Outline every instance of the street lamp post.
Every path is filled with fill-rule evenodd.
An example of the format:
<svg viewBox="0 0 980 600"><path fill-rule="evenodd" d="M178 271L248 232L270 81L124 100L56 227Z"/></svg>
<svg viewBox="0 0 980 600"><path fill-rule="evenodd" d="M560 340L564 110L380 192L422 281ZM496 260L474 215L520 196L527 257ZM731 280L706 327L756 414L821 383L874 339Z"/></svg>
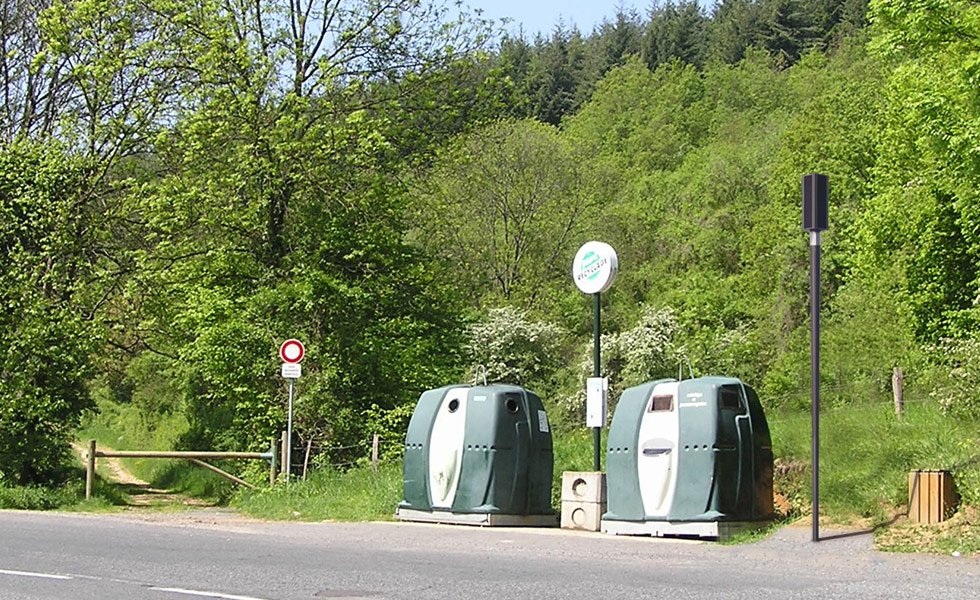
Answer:
<svg viewBox="0 0 980 600"><path fill-rule="evenodd" d="M820 254L821 232L828 229L828 207L829 185L827 176L820 174L808 174L803 177L802 187L803 207L803 228L810 233L810 294L811 338L811 408L812 432L812 542L819 542L819 353L820 272Z"/></svg>

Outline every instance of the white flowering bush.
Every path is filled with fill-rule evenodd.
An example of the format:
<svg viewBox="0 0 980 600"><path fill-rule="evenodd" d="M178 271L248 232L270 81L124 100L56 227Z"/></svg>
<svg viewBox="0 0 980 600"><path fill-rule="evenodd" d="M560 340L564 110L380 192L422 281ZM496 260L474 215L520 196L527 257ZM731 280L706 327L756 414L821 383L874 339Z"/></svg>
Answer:
<svg viewBox="0 0 980 600"><path fill-rule="evenodd" d="M616 378L618 383L624 388L654 379L676 376L681 353L673 341L678 331L678 323L672 308L658 308L647 306L643 310L639 321L636 326L623 332L607 336L609 341L603 340L603 373Z"/></svg>
<svg viewBox="0 0 980 600"><path fill-rule="evenodd" d="M679 328L675 312L669 307L645 306L636 325L622 332L603 335L601 341L601 373L609 379L609 414L614 410L613 402L625 388L654 379L677 377L678 367L683 361L686 377L687 368L683 349L676 346L675 341ZM569 416L584 414L585 398L585 379L593 375L593 347L591 341L582 351L576 390L560 399L559 404Z"/></svg>
<svg viewBox="0 0 980 600"><path fill-rule="evenodd" d="M485 319L472 325L467 329L465 347L471 365L471 376L479 377L478 369L482 367L486 369L487 380L526 385L545 380L553 375L564 363L564 348L566 336L562 329L554 324L530 319L526 312L509 307L490 309Z"/></svg>

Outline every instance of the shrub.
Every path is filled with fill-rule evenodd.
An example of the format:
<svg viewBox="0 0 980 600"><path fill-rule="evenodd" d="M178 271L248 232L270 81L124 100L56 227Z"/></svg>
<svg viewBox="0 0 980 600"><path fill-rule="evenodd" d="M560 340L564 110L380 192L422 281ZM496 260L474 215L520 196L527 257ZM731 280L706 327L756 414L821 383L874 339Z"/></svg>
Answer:
<svg viewBox="0 0 980 600"><path fill-rule="evenodd" d="M477 370L480 365L485 368L488 381L500 381L522 385L529 385L542 382L552 376L564 364L564 352L565 336L562 330L554 324L531 320L526 313L509 307L490 309L486 319L470 326L466 333L465 349L472 364L471 375L478 375Z"/></svg>
<svg viewBox="0 0 980 600"><path fill-rule="evenodd" d="M947 412L957 417L980 418L980 338L972 337L964 339L948 339L943 341L938 349L948 374L947 379L938 387L931 394Z"/></svg>

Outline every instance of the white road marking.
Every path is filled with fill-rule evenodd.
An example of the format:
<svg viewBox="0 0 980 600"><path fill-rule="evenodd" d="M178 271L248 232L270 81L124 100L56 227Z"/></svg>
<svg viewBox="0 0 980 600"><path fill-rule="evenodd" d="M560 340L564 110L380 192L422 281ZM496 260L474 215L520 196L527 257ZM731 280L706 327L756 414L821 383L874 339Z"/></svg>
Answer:
<svg viewBox="0 0 980 600"><path fill-rule="evenodd" d="M177 588L172 588L150 587L150 590L180 594L223 599L228 600L263 600L265 599L247 596L227 594L216 592L200 591Z"/></svg>
<svg viewBox="0 0 980 600"><path fill-rule="evenodd" d="M5 574L7 575L40 578L62 580L69 580L74 577L64 575L50 574L33 572L29 572L10 570L6 570L0 569L0 574Z"/></svg>
<svg viewBox="0 0 980 600"><path fill-rule="evenodd" d="M101 581L102 580L139 585L138 582L113 579L107 579L95 576L75 575L65 575L0 569L0 575L6 575L49 579L62 580L70 580L76 578ZM256 597L186 589L181 588L149 587L148 589L156 591L226 600L266 600L261 598Z"/></svg>

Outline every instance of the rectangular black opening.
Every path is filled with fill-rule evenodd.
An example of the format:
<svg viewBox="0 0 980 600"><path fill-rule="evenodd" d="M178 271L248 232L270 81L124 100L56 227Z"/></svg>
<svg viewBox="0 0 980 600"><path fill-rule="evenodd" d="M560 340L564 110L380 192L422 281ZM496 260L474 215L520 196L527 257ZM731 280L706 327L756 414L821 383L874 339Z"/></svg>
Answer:
<svg viewBox="0 0 980 600"><path fill-rule="evenodd" d="M652 397L649 409L649 412L662 411L671 411L672 409L673 395L656 395Z"/></svg>
<svg viewBox="0 0 980 600"><path fill-rule="evenodd" d="M718 400L720 410L728 410L738 412L742 412L742 407L740 399L740 394L738 389L733 387L723 387L719 389Z"/></svg>

